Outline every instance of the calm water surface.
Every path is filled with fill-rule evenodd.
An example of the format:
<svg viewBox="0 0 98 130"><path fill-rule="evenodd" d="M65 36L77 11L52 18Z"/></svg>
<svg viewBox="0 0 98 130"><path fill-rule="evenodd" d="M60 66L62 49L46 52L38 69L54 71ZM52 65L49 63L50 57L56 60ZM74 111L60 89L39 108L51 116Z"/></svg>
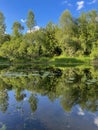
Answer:
<svg viewBox="0 0 98 130"><path fill-rule="evenodd" d="M30 67L9 67L1 68L0 71L0 130L98 130L98 72L97 68L89 67L91 68L77 67L79 68L67 67L62 69L50 67L43 68L37 67L39 68L35 68L28 66Z"/></svg>

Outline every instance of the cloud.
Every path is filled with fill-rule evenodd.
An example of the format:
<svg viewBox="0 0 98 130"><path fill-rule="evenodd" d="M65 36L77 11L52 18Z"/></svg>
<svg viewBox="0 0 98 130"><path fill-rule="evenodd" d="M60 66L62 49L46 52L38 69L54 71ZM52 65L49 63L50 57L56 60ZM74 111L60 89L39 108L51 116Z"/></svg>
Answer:
<svg viewBox="0 0 98 130"><path fill-rule="evenodd" d="M69 2L67 1L69 0L65 0L61 3L64 5L66 4L67 6L71 6L73 5Z"/></svg>
<svg viewBox="0 0 98 130"><path fill-rule="evenodd" d="M74 6L70 3L68 3L68 6Z"/></svg>
<svg viewBox="0 0 98 130"><path fill-rule="evenodd" d="M96 3L96 0L92 0L92 3Z"/></svg>
<svg viewBox="0 0 98 130"><path fill-rule="evenodd" d="M27 21L25 19L21 19L21 22L24 23Z"/></svg>
<svg viewBox="0 0 98 130"><path fill-rule="evenodd" d="M97 116L94 120L94 124L98 127L98 118Z"/></svg>
<svg viewBox="0 0 98 130"><path fill-rule="evenodd" d="M41 28L38 26L34 26L31 30L27 30L27 33L32 33L39 30Z"/></svg>
<svg viewBox="0 0 98 130"><path fill-rule="evenodd" d="M61 3L63 4L67 4L68 2L69 1L65 0Z"/></svg>
<svg viewBox="0 0 98 130"><path fill-rule="evenodd" d="M38 26L34 26L33 29L35 30L39 30L41 28Z"/></svg>
<svg viewBox="0 0 98 130"><path fill-rule="evenodd" d="M79 1L76 3L78 7L77 6L77 10L79 10L83 8L84 6L84 1Z"/></svg>
<svg viewBox="0 0 98 130"><path fill-rule="evenodd" d="M92 1L87 4L92 4L96 3L96 0L92 0Z"/></svg>

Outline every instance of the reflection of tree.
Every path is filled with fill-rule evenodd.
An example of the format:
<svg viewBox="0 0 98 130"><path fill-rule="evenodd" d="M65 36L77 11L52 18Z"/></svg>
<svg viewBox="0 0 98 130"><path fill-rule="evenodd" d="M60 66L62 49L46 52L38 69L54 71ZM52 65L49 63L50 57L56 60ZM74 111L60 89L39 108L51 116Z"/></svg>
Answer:
<svg viewBox="0 0 98 130"><path fill-rule="evenodd" d="M20 89L19 87L16 91L15 98L16 96L16 100L20 102L21 101L26 97L26 94L22 93L21 87Z"/></svg>
<svg viewBox="0 0 98 130"><path fill-rule="evenodd" d="M0 91L0 109L2 112L6 112L7 109L9 104L8 101L9 97L8 99L8 94L6 89L2 91Z"/></svg>
<svg viewBox="0 0 98 130"><path fill-rule="evenodd" d="M29 101L32 112L35 112L37 109L38 98L37 97L35 94L31 94L30 99L29 97Z"/></svg>
<svg viewBox="0 0 98 130"><path fill-rule="evenodd" d="M77 104L79 104L82 108L83 109L87 109L91 111L95 111L98 110L98 106L97 102L98 98L98 89L97 85L98 86L97 82L94 81L96 81L93 76L92 78L92 74L90 70L91 69L76 70L74 68L72 72L72 68L70 75L67 70L67 74L68 72L67 77L63 74L62 80L63 84L62 86L62 90L59 89L59 86L58 88L61 92L62 97L60 103L61 101L61 103L63 107L66 111L70 111L73 106ZM62 91L63 89L63 93ZM65 81L67 82L64 82Z"/></svg>
<svg viewBox="0 0 98 130"><path fill-rule="evenodd" d="M65 110L69 112L74 105L77 104L80 97L79 98L80 91L79 93L79 88L78 87L74 89L74 88L69 85L68 84L68 88L64 91L63 90L62 96L60 101L63 108Z"/></svg>
<svg viewBox="0 0 98 130"><path fill-rule="evenodd" d="M81 101L80 99L79 103L83 109L86 109L91 111L94 112L98 110L98 102L97 104L98 98L98 84L93 84L89 85L86 85L82 88L84 89L80 89L81 93Z"/></svg>
<svg viewBox="0 0 98 130"><path fill-rule="evenodd" d="M23 92L25 89L33 93L36 93L31 95L29 101L31 108L33 112L37 109L37 105L38 101L37 96L34 94L38 93L42 95L46 95L52 101L53 101L60 96L60 102L62 106L66 111L70 111L73 106L77 104L79 104L80 105L82 109L87 109L91 111L95 111L98 110L97 99L98 101L98 72L94 71L94 69L84 68L66 68L63 71L57 68L52 68L54 67L48 68L49 67L42 69L37 69L37 72L35 69L35 73L32 74L32 72L27 72L27 70L23 73L28 76L26 76L12 77L14 78L8 77L0 77L0 90L3 91L5 90L3 89L15 89L15 92L16 100L19 101L23 100L26 95Z"/></svg>
<svg viewBox="0 0 98 130"><path fill-rule="evenodd" d="M47 71L42 74L41 79L38 84L36 88L38 88L35 90L39 92L43 95L47 95L50 100L53 101L57 98L56 92L56 88L57 84L59 84L60 77L62 76L62 71L59 69L49 68L46 70ZM47 76L44 76L45 75Z"/></svg>

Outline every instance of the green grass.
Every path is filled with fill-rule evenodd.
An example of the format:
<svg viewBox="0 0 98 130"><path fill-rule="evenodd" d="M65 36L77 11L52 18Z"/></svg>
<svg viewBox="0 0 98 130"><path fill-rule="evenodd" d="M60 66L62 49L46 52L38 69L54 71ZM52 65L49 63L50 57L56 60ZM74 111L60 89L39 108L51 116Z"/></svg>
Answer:
<svg viewBox="0 0 98 130"><path fill-rule="evenodd" d="M55 57L51 59L50 58L50 63L55 64L59 64L57 63L64 64L82 64L87 63L85 64L90 64L91 60L91 58L89 57L72 57L58 56L60 57Z"/></svg>
<svg viewBox="0 0 98 130"><path fill-rule="evenodd" d="M12 61L11 60L11 64L19 64L17 63L22 64L34 64L32 63L37 64L51 65L52 67L52 65L57 66L67 67L71 66L69 67L74 66L85 64L89 65L90 64L91 64L92 59L89 57L67 57L63 55L60 56L57 56L49 58L50 57L38 57L31 60L32 59L16 59ZM8 59L0 57L0 63L7 63L10 61Z"/></svg>

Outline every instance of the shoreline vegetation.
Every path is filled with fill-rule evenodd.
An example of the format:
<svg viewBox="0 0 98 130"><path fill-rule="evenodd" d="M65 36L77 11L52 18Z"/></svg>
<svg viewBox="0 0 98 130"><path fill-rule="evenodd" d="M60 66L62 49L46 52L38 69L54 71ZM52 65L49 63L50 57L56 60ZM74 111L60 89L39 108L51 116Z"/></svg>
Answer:
<svg viewBox="0 0 98 130"><path fill-rule="evenodd" d="M32 59L16 59L11 61L11 60L6 58L0 57L0 64L20 64L18 63L22 64L24 63L27 64L33 64L31 63L36 64L46 64L51 65L55 64L53 65L59 64L72 65L70 64L74 65L85 64L92 65L90 64L94 63L92 58L88 57L67 57L60 55L62 56L57 56L52 58L46 57L42 57L34 59L30 60Z"/></svg>
<svg viewBox="0 0 98 130"><path fill-rule="evenodd" d="M7 25L5 23L5 18L2 12L0 12L0 64L30 64L34 63L38 64L55 65L65 65L65 66L69 65L90 64L97 64L98 62L98 13L96 10L92 10L88 12L81 12L80 16L77 17L79 18L74 18L70 12L69 10L65 10L61 15L59 19L58 24L54 24L53 22L49 22L45 27L37 28L37 31L36 28L35 16L32 10L30 10L27 15L26 24L28 31L24 33L23 31L24 29L23 25L17 21L14 22L12 26L12 34L7 34L5 33Z"/></svg>

